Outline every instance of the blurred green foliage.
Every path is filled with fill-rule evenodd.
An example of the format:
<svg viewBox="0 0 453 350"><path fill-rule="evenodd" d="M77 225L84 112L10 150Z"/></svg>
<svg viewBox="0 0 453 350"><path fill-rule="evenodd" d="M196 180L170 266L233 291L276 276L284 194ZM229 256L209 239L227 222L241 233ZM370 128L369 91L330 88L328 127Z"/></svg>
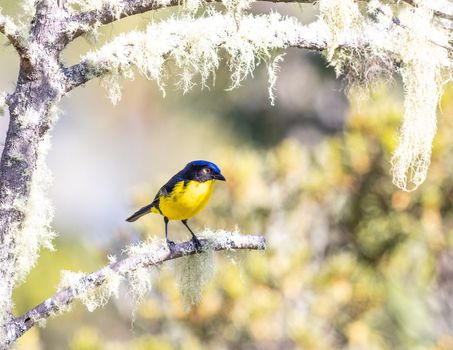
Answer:
<svg viewBox="0 0 453 350"><path fill-rule="evenodd" d="M442 114L432 156L432 163L426 183L414 193L399 192L392 184L389 173L391 153L395 147L401 115L401 101L383 87L364 100L354 97L344 134L327 138L315 146L304 146L298 140L287 138L270 149L240 148L231 145L216 150L212 158L220 164L228 182L217 187L212 202L196 221L214 223L220 228L233 229L237 225L242 232L261 233L267 237L269 247L264 253L254 252L236 253L231 256L217 253L217 273L199 305L189 312L185 312L175 283L172 267L164 266L157 271L153 290L137 309L127 303L127 294L91 315L76 306L77 312L49 320L47 328L32 331L21 340L25 349L200 349L204 348L223 349L453 349L453 272L449 264L453 262L453 137L453 87L448 87L441 104ZM65 264L74 269L94 269L94 265L82 265L98 254L61 242L58 253L44 256L28 281L16 295L18 310L25 310L51 293L48 286L57 285L53 273ZM141 221L143 232L162 232L162 223L158 219ZM137 202L144 203L149 199L151 188L138 192ZM75 251L77 268L69 265ZM66 325L64 331L58 329L59 323Z"/></svg>

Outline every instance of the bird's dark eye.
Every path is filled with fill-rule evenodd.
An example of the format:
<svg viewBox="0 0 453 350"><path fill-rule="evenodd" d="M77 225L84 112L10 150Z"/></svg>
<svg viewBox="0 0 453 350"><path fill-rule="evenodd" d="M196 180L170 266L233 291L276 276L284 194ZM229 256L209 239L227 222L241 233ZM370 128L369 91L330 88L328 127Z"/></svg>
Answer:
<svg viewBox="0 0 453 350"><path fill-rule="evenodd" d="M206 176L211 173L211 169L209 168L202 168L199 172L200 176Z"/></svg>

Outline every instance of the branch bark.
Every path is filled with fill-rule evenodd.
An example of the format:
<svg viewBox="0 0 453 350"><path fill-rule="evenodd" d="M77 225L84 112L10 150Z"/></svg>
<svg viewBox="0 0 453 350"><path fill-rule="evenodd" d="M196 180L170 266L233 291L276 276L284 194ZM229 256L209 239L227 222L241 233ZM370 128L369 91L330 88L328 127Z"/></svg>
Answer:
<svg viewBox="0 0 453 350"><path fill-rule="evenodd" d="M166 261L171 260L185 256L199 253L196 249L192 241L186 241L175 245L171 252L168 248L164 247L151 252L136 256L132 256L111 264L97 271L85 276L81 282L84 287L83 290L70 287L65 288L21 316L14 319L7 326L8 342L6 346L11 344L37 323L59 312L63 311L80 296L88 291L101 286L105 283L107 277L112 271L126 278L129 274L142 267L146 268L161 264ZM237 250L241 249L254 250L264 250L266 246L265 237L257 235L246 235L232 234L227 236L209 239L201 239L202 250L208 249L217 251L226 250Z"/></svg>

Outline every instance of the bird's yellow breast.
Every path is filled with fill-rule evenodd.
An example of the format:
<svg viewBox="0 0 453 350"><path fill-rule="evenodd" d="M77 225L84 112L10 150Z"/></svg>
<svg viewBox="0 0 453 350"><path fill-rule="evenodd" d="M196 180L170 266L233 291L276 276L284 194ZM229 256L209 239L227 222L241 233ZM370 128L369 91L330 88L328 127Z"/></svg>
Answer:
<svg viewBox="0 0 453 350"><path fill-rule="evenodd" d="M159 205L160 213L156 208L152 208L152 212L164 214L169 220L183 220L191 218L204 208L211 196L212 192L213 180L203 182L191 181L186 182L182 181L176 184L172 191L166 196L161 196L159 200Z"/></svg>

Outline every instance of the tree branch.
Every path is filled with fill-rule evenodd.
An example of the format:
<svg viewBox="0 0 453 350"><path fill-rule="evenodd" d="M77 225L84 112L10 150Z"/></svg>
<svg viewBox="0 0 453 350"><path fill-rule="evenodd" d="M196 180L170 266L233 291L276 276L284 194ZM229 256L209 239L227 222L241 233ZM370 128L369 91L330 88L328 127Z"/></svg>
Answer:
<svg viewBox="0 0 453 350"><path fill-rule="evenodd" d="M237 23L234 18L216 15L195 19L175 19L151 25L143 32L134 32L121 36L97 50L86 55L80 63L64 69L67 81L66 90L68 91L94 78L113 72L122 73L134 65L145 75L150 79L160 80L160 71L163 67L163 62L171 58L178 60L180 52L188 51L196 55L202 66L205 59L223 50L235 55L234 60L243 51L251 50L255 51L257 57L266 52L294 47L320 51L326 49L329 36L327 29L322 23L316 22L309 25L302 25L294 18L287 18L274 13L273 15L250 15L245 16ZM196 62L191 58L185 63L193 70ZM211 28L206 37L200 38L200 34L206 28ZM236 43L248 45L235 47Z"/></svg>
<svg viewBox="0 0 453 350"><path fill-rule="evenodd" d="M214 46L219 50L230 51L231 38L236 37L237 41L247 41L252 51L256 49L256 57L262 57L262 51L268 53L273 50L280 50L292 47L301 48L317 51L326 50L331 40L331 34L325 24L320 20L309 25L302 25L293 18L280 17L276 20L271 16L262 16L246 15L232 25L228 19L217 17L214 22L210 16L199 18L189 23L186 18L155 24L151 24L145 32L135 32L124 35L105 45L98 50L90 53L78 64L64 69L67 81L66 92L94 78L111 73L121 74L129 70L131 66L135 66L144 75L160 84L162 66L162 62L177 58L180 52L189 51L194 52L208 50L205 54L198 54L201 60L211 55ZM376 45L376 35L378 26L374 27L370 23L370 27L357 34L357 37L350 37L337 44L337 48L362 49L372 45ZM435 45L451 51L452 47L438 38L427 38ZM409 29L395 17L392 23L402 28ZM193 71L187 72L183 71L182 74L194 75L200 73ZM237 52L231 49L232 56L241 52L241 48L237 48ZM203 34L203 28L211 28L209 34ZM212 38L212 42L207 43L204 36ZM195 67L190 60L188 66ZM177 67L183 66L177 61ZM266 29L265 33L259 27ZM150 62L155 65L150 67ZM234 67L230 67L234 72Z"/></svg>
<svg viewBox="0 0 453 350"><path fill-rule="evenodd" d="M82 278L81 282L82 288L77 288L71 287L65 288L21 316L13 320L7 325L8 343L7 345L11 344L37 323L44 320L57 313L63 311L79 297L88 291L92 290L103 285L108 277L112 272L116 273L125 278L139 268L146 268L161 264L166 261L198 253L192 241L187 241L175 245L171 251L165 246L158 247L157 249L138 255L131 256L107 266ZM266 245L264 236L254 235L224 234L207 239L201 239L202 250L215 250L213 251L244 249L253 250L264 250Z"/></svg>
<svg viewBox="0 0 453 350"><path fill-rule="evenodd" d="M111 5L105 4L102 8L73 15L69 20L76 28L72 33L70 40L72 40L92 29L98 25L104 25L126 17L144 13L153 10L161 9L161 8L179 5L183 2L179 0L124 0L121 2L115 2L115 8L120 10L112 9ZM318 0L257 0L262 1L278 3L314 3ZM222 0L207 0L206 3L213 2L219 2Z"/></svg>

